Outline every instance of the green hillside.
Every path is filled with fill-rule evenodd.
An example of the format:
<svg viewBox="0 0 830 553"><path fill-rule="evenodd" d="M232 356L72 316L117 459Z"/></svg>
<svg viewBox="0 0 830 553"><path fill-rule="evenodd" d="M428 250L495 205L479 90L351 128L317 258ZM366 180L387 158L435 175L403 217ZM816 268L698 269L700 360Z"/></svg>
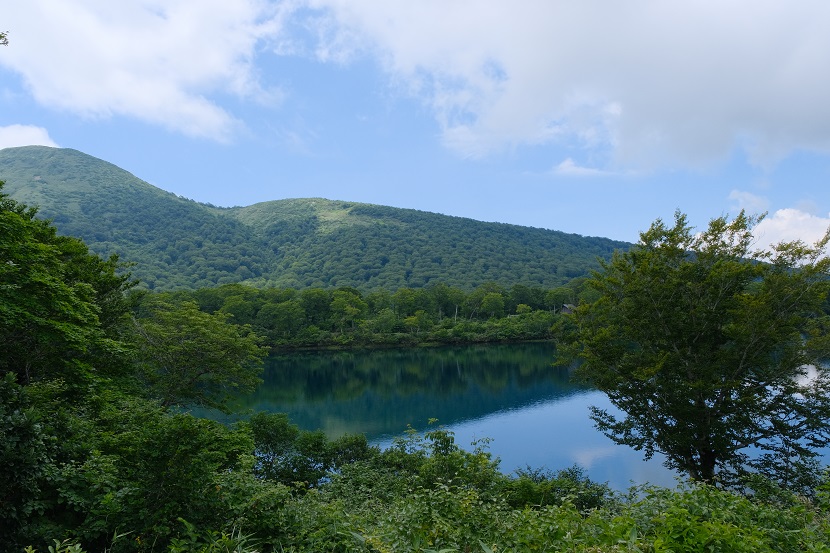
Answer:
<svg viewBox="0 0 830 553"><path fill-rule="evenodd" d="M596 257L608 258L614 249L628 247L626 243L521 226L484 222L406 209L322 199L295 199L266 202L246 207L221 208L192 201L158 189L114 165L74 150L33 146L0 150L0 180L6 180L5 191L13 198L27 204L39 206L41 215L53 220L61 233L81 237L93 251L102 255L118 253L124 262L134 262L133 273L149 289L195 288L235 282L294 288L351 286L363 290L418 287L437 282L469 290L489 280L507 286L518 284L555 287L596 267Z"/></svg>
<svg viewBox="0 0 830 553"><path fill-rule="evenodd" d="M258 240L251 228L223 214L222 210L179 197L152 186L114 165L75 150L32 146L0 150L0 180L6 180L5 190L11 197L28 205L38 206L42 216L52 219L61 233L82 238L95 253L106 256L117 252L123 261L137 263L131 270L147 287L162 289L209 286L222 282L237 282L243 279L237 272L240 266L248 266L252 273L268 272L273 264L273 255Z"/></svg>

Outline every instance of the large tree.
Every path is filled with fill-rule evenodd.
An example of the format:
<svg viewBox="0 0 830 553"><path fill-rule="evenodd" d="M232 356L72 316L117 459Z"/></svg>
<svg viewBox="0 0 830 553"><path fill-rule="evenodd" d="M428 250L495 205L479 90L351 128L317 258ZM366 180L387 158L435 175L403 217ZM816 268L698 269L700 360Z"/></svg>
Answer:
<svg viewBox="0 0 830 553"><path fill-rule="evenodd" d="M830 263L824 253L828 237L811 247L801 242L782 243L767 251L754 251L752 230L760 219L741 214L734 219L714 218L705 231L696 234L679 211L672 227L657 219L632 250L615 254L589 281L599 299L579 306L568 321L569 331L564 332L563 351L581 360L577 374L606 393L621 415L592 407L592 416L599 429L619 444L629 445L651 457L655 451L665 454L667 465L700 480L725 482L748 470L756 470L796 488L805 468L814 464L816 449L828 444L830 417L830 376L822 361L826 358L828 271Z"/></svg>
<svg viewBox="0 0 830 553"><path fill-rule="evenodd" d="M78 385L82 376L116 369L120 366L123 351L120 340L129 306L125 294L134 284L127 275L116 275L118 264L117 256L104 260L91 253L83 242L75 238L58 235L55 227L48 221L36 218L37 210L18 203L2 193L3 182L0 180L0 344L0 375L13 372L20 384L57 377Z"/></svg>
<svg viewBox="0 0 830 553"><path fill-rule="evenodd" d="M137 355L140 372L144 375L152 393L164 407L201 405L226 411L228 402L234 395L252 391L261 381L259 377L267 349L260 346L262 339L247 326L234 325L230 320L231 316L220 311L212 314L201 311L194 302L170 303L157 299L145 307L150 315L136 320Z"/></svg>

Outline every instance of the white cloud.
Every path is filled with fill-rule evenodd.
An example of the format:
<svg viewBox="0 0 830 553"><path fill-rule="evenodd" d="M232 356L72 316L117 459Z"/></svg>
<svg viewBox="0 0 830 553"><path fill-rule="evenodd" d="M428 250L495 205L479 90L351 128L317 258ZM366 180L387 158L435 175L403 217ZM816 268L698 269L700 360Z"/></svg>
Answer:
<svg viewBox="0 0 830 553"><path fill-rule="evenodd" d="M606 446L599 446L591 448L573 450L572 455L579 466L589 470L597 461L614 456L619 451L613 444Z"/></svg>
<svg viewBox="0 0 830 553"><path fill-rule="evenodd" d="M811 245L815 243L823 237L830 227L830 217L821 217L793 208L779 209L756 226L753 233L756 238L758 247L767 249L770 245L782 242L787 242L799 240Z"/></svg>
<svg viewBox="0 0 830 553"><path fill-rule="evenodd" d="M555 167L551 172L555 175L571 177L586 177L605 176L610 174L609 172L597 169L577 165L571 158L567 158Z"/></svg>
<svg viewBox="0 0 830 553"><path fill-rule="evenodd" d="M566 140L573 147L605 150L614 164L631 170L664 166L703 166L726 159L736 147L745 149L752 163L767 168L795 149L830 152L830 39L830 2L805 0L796 5L775 0L674 3L652 0L626 2L545 0L492 1L307 0L318 11L310 21L320 34L320 59L344 60L366 51L378 58L395 83L424 98L443 130L445 143L464 156L479 156L520 145Z"/></svg>
<svg viewBox="0 0 830 553"><path fill-rule="evenodd" d="M41 127L15 124L13 125L0 127L0 149L19 146L38 145L56 147L58 146L50 137L47 130Z"/></svg>
<svg viewBox="0 0 830 553"><path fill-rule="evenodd" d="M228 94L260 102L279 102L284 92L262 84L257 51L289 55L315 53L320 61L345 63L359 55L375 56L397 90L422 98L441 128L443 144L464 156L479 157L521 146L557 143L575 150L587 150L616 170L628 171L663 166L702 166L725 159L739 146L758 167L769 167L796 149L830 152L830 9L830 2L803 0L797 6L775 0L673 3L656 0L608 1L522 0L507 2L472 0L232 0L26 0L4 4L3 25L12 32L12 45L1 52L0 63L20 73L35 99L43 105L93 118L127 116L194 136L226 141L243 124L219 102Z"/></svg>
<svg viewBox="0 0 830 553"><path fill-rule="evenodd" d="M729 199L735 202L739 210L744 210L752 215L763 213L768 211L770 203L768 199L764 197L758 196L749 192L737 190L732 190L729 195Z"/></svg>
<svg viewBox="0 0 830 553"><path fill-rule="evenodd" d="M125 115L189 135L227 141L241 123L211 99L209 95L227 93L266 102L279 97L279 92L266 90L260 86L254 66L255 47L262 38L278 31L281 12L263 0L122 0L118 2L95 0L29 0L10 3L4 7L3 24L13 31L13 44L3 51L0 62L20 73L35 99L43 105L96 118Z"/></svg>

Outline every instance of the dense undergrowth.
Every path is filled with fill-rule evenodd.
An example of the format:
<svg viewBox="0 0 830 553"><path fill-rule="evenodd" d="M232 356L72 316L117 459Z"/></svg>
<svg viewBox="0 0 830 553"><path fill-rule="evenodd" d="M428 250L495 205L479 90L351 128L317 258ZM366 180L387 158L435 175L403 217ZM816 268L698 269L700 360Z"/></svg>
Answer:
<svg viewBox="0 0 830 553"><path fill-rule="evenodd" d="M63 539L62 551L297 552L518 551L678 551L827 551L830 547L830 505L825 485L812 500L760 485L753 496L686 482L673 490L642 485L621 494L587 478L575 467L557 472L526 470L504 476L482 446L465 452L456 445L451 433L439 428L420 434L411 433L384 451L368 446L359 436L327 441L320 433L300 431L282 415L262 415L233 430L178 414L142 433L110 438L122 446L131 441L141 451L103 451L82 466L62 467L63 485L78 477L87 484L63 490L67 520L75 518L75 526L54 527L40 536ZM95 486L89 479L103 471L110 479Z"/></svg>

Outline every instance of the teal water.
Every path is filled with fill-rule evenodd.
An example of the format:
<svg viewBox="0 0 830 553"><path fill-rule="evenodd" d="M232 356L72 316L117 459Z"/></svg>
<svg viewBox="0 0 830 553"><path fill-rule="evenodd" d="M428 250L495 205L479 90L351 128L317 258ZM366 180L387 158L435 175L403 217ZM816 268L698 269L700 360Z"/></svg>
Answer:
<svg viewBox="0 0 830 553"><path fill-rule="evenodd" d="M660 458L645 462L640 453L618 445L594 429L587 412L590 405L611 408L603 394L572 382L567 370L551 366L555 350L549 343L520 344L338 352L295 353L271 356L263 376L264 382L254 393L239 400L239 407L244 410L288 413L294 423L308 430L322 429L330 438L349 433L364 433L371 442L386 446L410 426L423 431L431 418L455 433L457 444L468 448L473 440L490 439L489 451L500 460L504 473L525 467L559 469L579 464L593 480L607 482L617 489L625 489L633 482L674 486L676 475L663 467Z"/></svg>

